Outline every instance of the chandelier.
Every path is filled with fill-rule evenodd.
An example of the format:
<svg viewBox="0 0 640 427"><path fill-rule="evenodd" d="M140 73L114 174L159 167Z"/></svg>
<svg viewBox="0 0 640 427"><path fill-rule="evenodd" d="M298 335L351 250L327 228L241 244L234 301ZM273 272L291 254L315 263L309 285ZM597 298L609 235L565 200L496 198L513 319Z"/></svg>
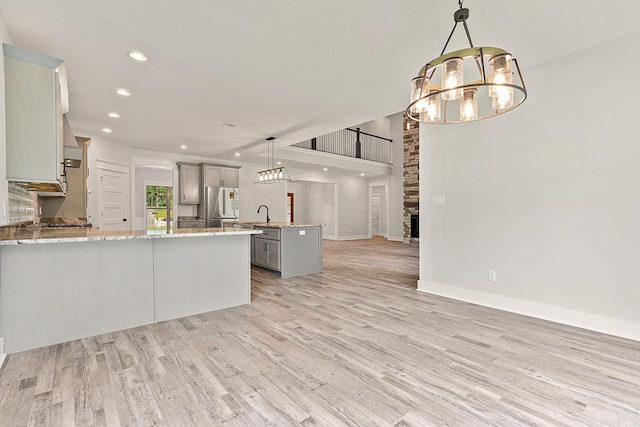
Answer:
<svg viewBox="0 0 640 427"><path fill-rule="evenodd" d="M454 14L454 26L439 57L428 62L411 82L411 101L406 110L407 117L415 121L433 124L451 124L475 121L500 115L517 107L526 99L527 93L517 61L511 54L497 47L474 47L466 21L469 16L469 10L462 7L463 0L458 0L459 8ZM444 54L459 22L463 23L470 47Z"/></svg>
<svg viewBox="0 0 640 427"><path fill-rule="evenodd" d="M287 167L275 167L274 148L274 144L275 136L266 138L268 149L268 169L257 172L254 179L253 183L262 184L266 184L287 181L292 181L286 168Z"/></svg>

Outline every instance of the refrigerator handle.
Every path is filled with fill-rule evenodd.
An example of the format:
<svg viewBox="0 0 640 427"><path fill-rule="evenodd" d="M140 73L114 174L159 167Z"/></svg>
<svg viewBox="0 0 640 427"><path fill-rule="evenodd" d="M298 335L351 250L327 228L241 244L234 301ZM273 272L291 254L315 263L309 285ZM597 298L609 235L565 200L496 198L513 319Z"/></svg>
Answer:
<svg viewBox="0 0 640 427"><path fill-rule="evenodd" d="M227 211L226 204L226 193L223 187L222 192L222 204L223 202L222 211L222 215L225 216Z"/></svg>

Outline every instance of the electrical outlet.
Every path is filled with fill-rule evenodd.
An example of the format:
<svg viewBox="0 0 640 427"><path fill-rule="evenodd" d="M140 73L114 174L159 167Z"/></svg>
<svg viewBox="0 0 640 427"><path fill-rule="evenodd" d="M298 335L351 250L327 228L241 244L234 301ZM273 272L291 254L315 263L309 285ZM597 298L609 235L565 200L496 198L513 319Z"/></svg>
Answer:
<svg viewBox="0 0 640 427"><path fill-rule="evenodd" d="M495 282L496 282L496 271L490 270L488 272L488 281Z"/></svg>

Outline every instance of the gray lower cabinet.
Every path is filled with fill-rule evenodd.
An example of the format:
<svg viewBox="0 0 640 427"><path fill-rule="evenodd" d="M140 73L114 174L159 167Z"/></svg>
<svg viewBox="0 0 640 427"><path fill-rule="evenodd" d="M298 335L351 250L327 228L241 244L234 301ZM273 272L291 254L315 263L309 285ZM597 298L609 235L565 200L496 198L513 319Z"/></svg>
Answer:
<svg viewBox="0 0 640 427"><path fill-rule="evenodd" d="M254 264L275 270L280 270L280 242L276 240L271 240L259 237L256 237L254 243Z"/></svg>
<svg viewBox="0 0 640 427"><path fill-rule="evenodd" d="M291 227L283 226L281 227L254 227L263 230L263 235L255 235L252 242L251 262L255 265L271 269L280 272L283 278L315 273L323 272L322 257L322 226L299 226Z"/></svg>
<svg viewBox="0 0 640 427"><path fill-rule="evenodd" d="M203 220L178 220L178 227L179 229L188 228L205 228L205 221Z"/></svg>
<svg viewBox="0 0 640 427"><path fill-rule="evenodd" d="M280 229L276 228L259 228L263 230L263 234L255 236L252 247L252 262L256 265L279 271L281 266L280 261Z"/></svg>

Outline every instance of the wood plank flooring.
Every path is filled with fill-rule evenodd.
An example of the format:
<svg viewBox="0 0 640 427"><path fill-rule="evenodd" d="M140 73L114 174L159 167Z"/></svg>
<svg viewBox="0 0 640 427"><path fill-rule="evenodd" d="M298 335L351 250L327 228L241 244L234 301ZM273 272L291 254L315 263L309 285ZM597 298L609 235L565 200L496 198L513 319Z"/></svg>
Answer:
<svg viewBox="0 0 640 427"><path fill-rule="evenodd" d="M148 426L157 425L170 426L393 426L544 426L640 426L640 343L417 292L418 247L378 239L362 241L325 242L324 273L283 280L267 270L252 270L253 304L9 355L0 373L0 426Z"/></svg>

